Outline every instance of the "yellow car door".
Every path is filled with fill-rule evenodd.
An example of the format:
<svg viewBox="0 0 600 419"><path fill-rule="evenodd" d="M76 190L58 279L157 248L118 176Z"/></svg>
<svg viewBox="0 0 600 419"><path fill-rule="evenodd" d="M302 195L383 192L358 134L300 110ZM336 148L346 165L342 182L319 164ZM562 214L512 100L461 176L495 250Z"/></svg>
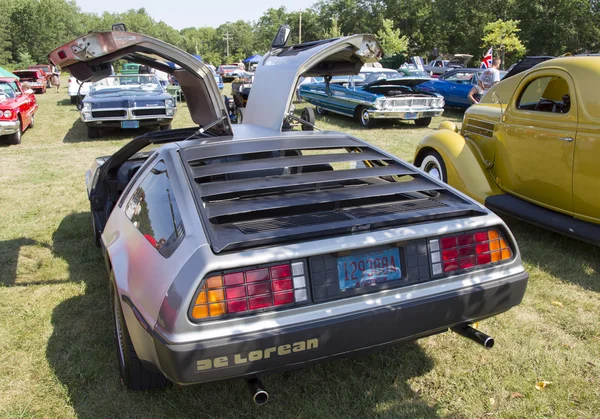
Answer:
<svg viewBox="0 0 600 419"><path fill-rule="evenodd" d="M568 214L573 214L573 165L577 128L577 108L574 85L571 78L566 72L556 69L546 69L529 73L521 82L506 110L502 139L498 152L499 162L494 165L493 171L500 187L505 191L542 206Z"/></svg>

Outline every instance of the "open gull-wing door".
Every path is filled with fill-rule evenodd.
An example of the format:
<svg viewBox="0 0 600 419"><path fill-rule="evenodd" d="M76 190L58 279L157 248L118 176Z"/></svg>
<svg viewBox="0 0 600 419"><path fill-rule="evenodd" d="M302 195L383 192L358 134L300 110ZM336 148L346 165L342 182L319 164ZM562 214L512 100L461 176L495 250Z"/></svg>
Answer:
<svg viewBox="0 0 600 419"><path fill-rule="evenodd" d="M363 34L287 46L285 40L278 42L279 34L274 40L272 49L266 54L257 67L253 84L245 111L243 123L259 125L279 132L294 95L298 80L302 76L311 77L326 76L326 78L337 75L357 75L364 63L377 61L383 53L380 43L371 35Z"/></svg>
<svg viewBox="0 0 600 419"><path fill-rule="evenodd" d="M80 81L96 81L111 75L111 63L119 59L123 59L152 67L172 75L177 79L184 95L193 121L200 126L204 126L228 114L211 70L200 61L188 53L160 40L141 34L119 30L102 32L91 32L57 48L48 55L50 61L60 68L68 71ZM222 135L231 135L232 131L229 118L225 118L215 128L221 131ZM175 63L175 69L167 63Z"/></svg>

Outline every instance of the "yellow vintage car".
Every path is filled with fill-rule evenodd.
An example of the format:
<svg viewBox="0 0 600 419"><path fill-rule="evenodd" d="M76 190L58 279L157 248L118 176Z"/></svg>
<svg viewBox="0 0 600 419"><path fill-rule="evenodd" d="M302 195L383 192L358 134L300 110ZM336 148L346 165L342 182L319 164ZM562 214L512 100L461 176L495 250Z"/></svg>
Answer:
<svg viewBox="0 0 600 419"><path fill-rule="evenodd" d="M450 120L442 122L438 130L422 139L416 151L414 164L431 175L442 180L497 212L507 214L557 232L595 244L600 246L600 82L600 56L571 56L547 60L525 71L503 80L488 91L479 104L471 106L465 113L460 131Z"/></svg>

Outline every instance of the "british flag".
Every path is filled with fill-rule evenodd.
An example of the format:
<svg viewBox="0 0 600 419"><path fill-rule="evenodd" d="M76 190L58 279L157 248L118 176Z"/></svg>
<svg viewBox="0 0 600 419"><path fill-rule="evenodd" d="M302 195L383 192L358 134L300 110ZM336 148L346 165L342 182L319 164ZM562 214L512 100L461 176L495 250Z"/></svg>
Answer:
<svg viewBox="0 0 600 419"><path fill-rule="evenodd" d="M482 68L486 69L491 67L492 66L493 56L493 48L490 48L487 53L482 59L480 68Z"/></svg>

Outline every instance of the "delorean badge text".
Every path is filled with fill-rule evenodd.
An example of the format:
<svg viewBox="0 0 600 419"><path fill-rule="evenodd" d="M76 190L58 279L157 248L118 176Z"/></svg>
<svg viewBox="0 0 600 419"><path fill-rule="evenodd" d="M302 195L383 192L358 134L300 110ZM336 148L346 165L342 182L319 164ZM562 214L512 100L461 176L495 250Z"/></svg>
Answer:
<svg viewBox="0 0 600 419"><path fill-rule="evenodd" d="M246 364L277 356L284 356L299 352L316 349L319 347L319 339L315 338L305 341L301 341L268 348L264 350L260 349L246 353L242 353L222 356L208 359L198 360L196 364L196 371L203 371L213 369Z"/></svg>

